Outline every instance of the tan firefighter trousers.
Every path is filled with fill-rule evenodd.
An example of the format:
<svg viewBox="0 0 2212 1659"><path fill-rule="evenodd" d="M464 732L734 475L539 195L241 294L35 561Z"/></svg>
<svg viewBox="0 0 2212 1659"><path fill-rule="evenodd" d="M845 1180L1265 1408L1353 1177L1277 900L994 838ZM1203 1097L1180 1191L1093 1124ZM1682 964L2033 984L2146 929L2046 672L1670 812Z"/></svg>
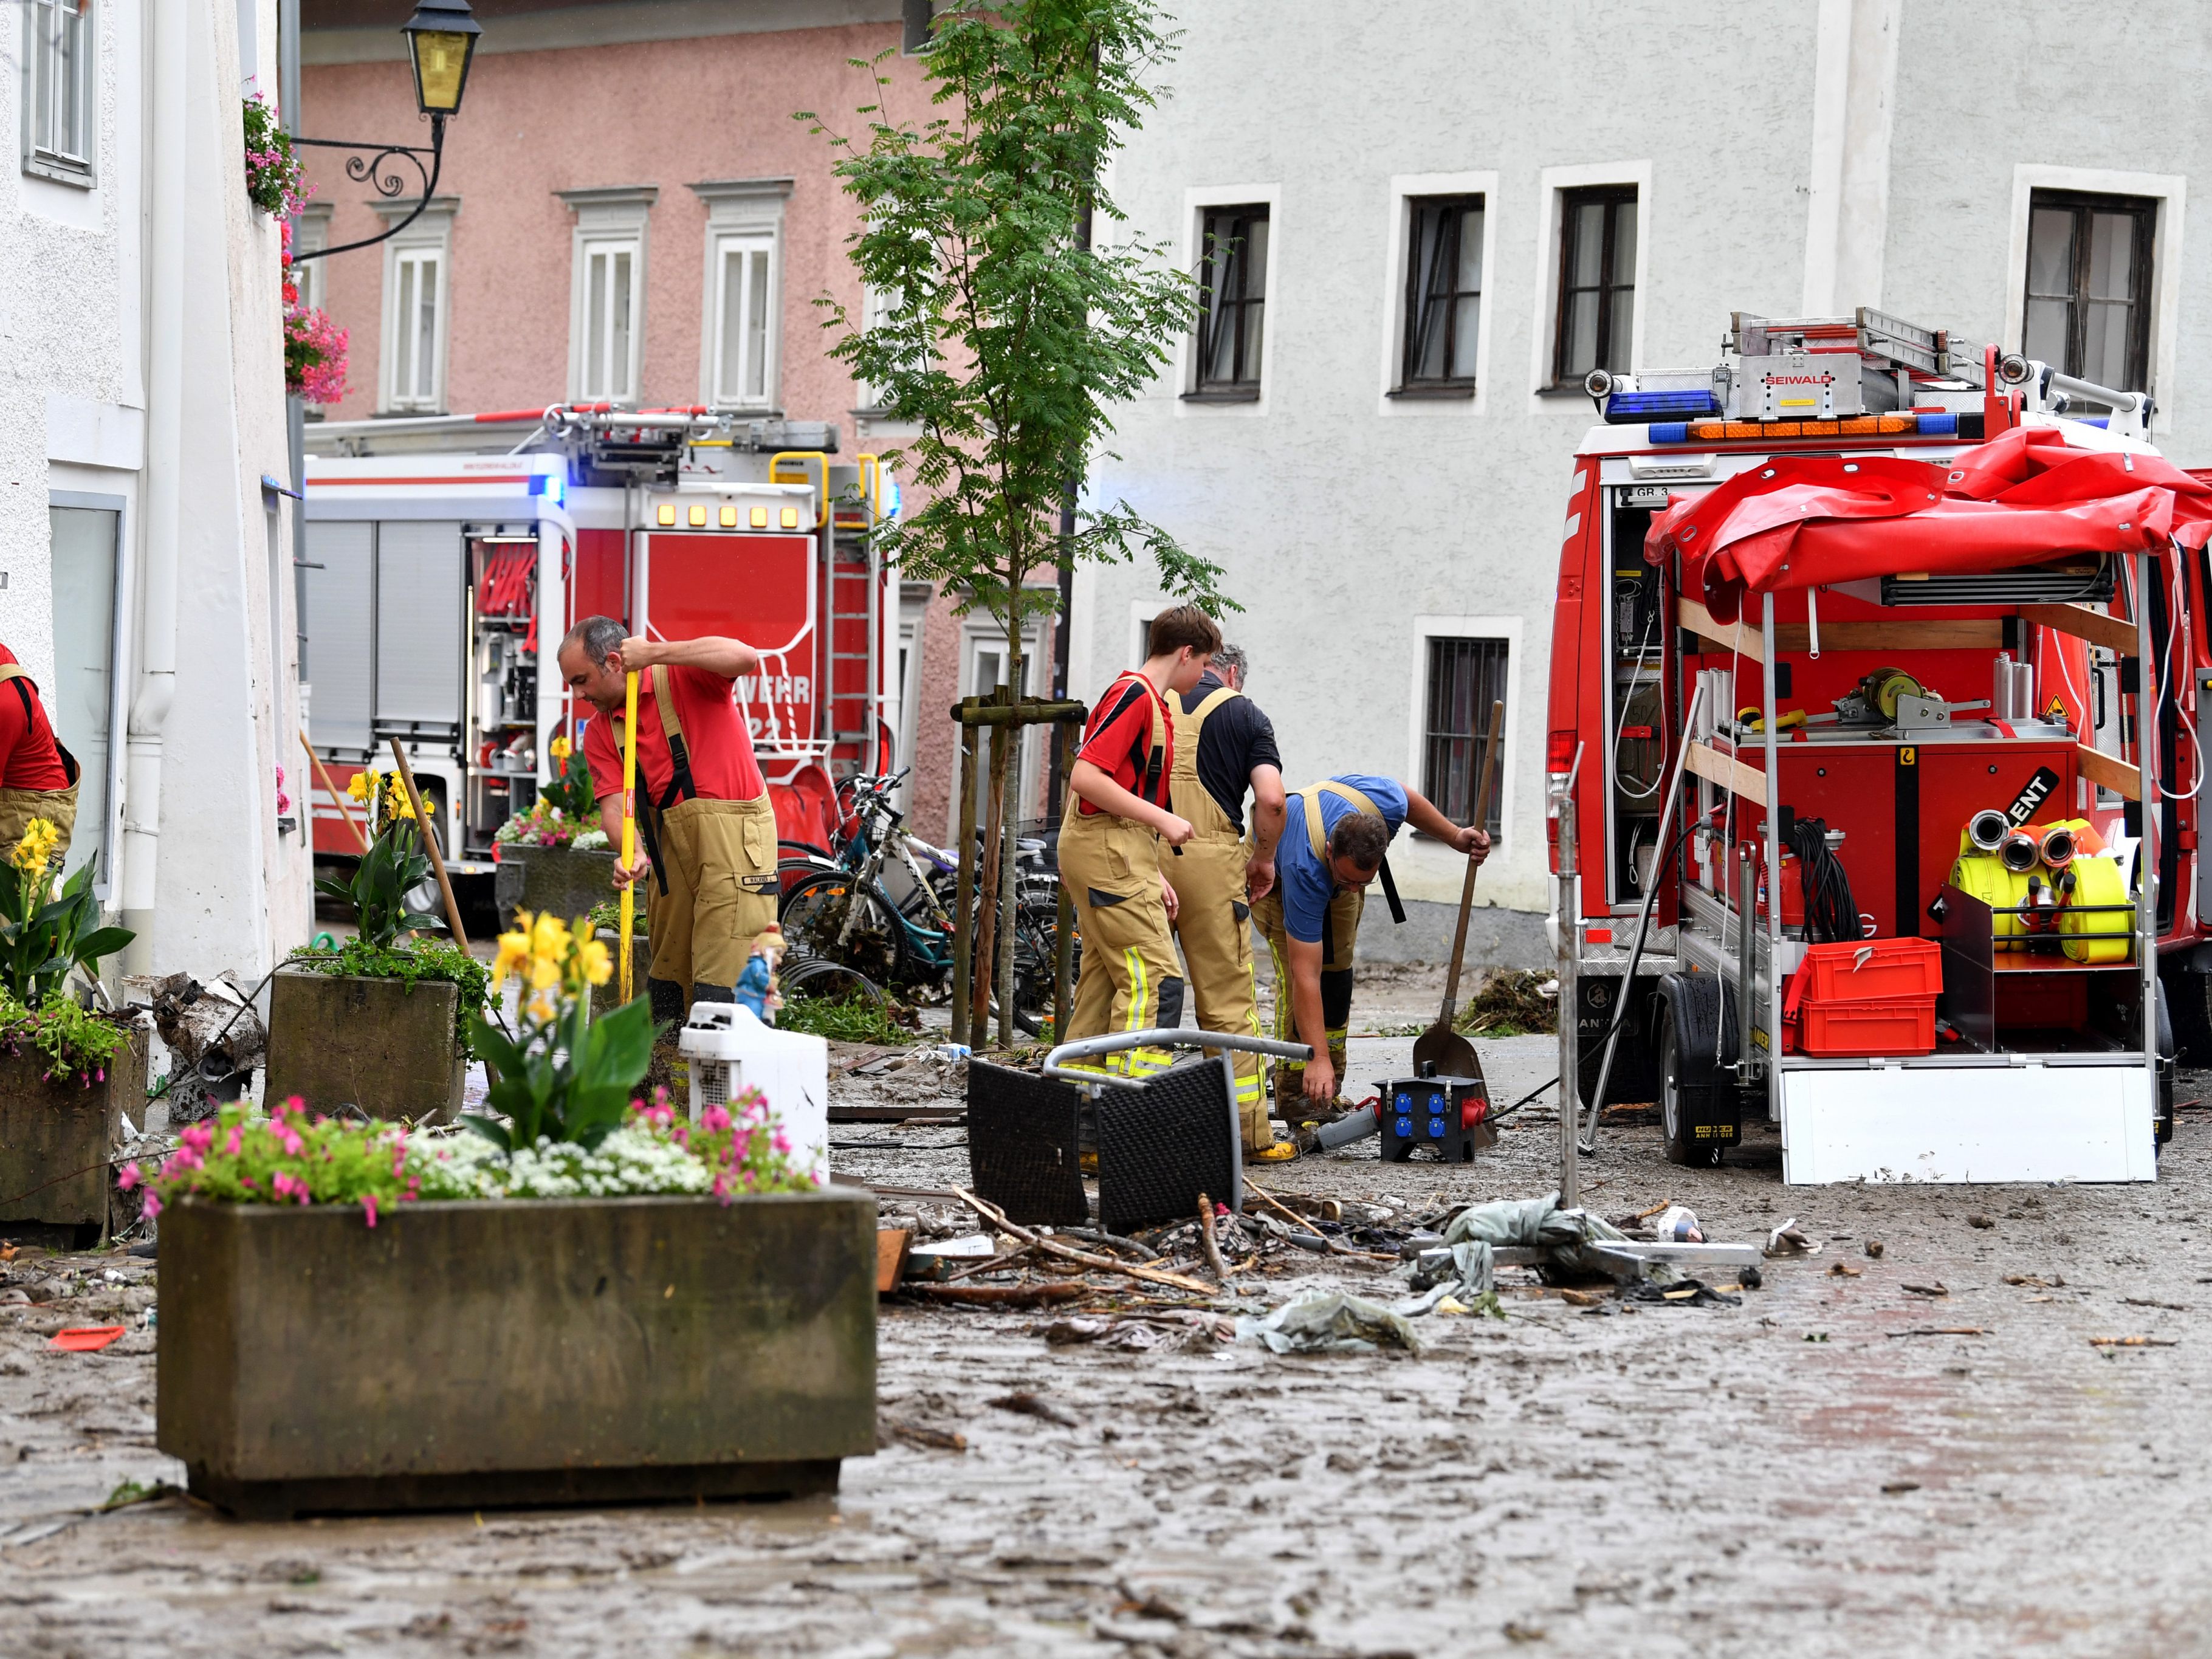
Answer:
<svg viewBox="0 0 2212 1659"><path fill-rule="evenodd" d="M1262 1036L1254 974L1247 866L1252 850L1204 786L1196 768L1203 722L1223 703L1240 694L1224 686L1212 692L1190 714L1182 712L1178 700L1170 702L1175 731L1170 810L1193 824L1196 832L1179 857L1164 851L1158 861L1179 899L1174 927L1200 1029L1255 1036ZM1263 1057L1240 1051L1234 1055L1237 1107L1247 1149L1264 1149L1273 1139L1263 1091Z"/></svg>
<svg viewBox="0 0 2212 1659"><path fill-rule="evenodd" d="M679 987L687 1006L696 987L714 988L726 1001L746 963L755 937L775 921L777 889L776 822L766 794L746 801L700 798L678 802L656 815L659 866L643 877L652 953L648 977Z"/></svg>
<svg viewBox="0 0 2212 1659"><path fill-rule="evenodd" d="M1082 947L1080 970L1064 1042L1180 1024L1183 987L1159 886L1160 845L1153 830L1108 813L1083 814L1079 798L1070 791L1059 843L1059 872L1075 912ZM1166 1049L1147 1047L1070 1065L1072 1068L1147 1078L1165 1069L1172 1057Z"/></svg>

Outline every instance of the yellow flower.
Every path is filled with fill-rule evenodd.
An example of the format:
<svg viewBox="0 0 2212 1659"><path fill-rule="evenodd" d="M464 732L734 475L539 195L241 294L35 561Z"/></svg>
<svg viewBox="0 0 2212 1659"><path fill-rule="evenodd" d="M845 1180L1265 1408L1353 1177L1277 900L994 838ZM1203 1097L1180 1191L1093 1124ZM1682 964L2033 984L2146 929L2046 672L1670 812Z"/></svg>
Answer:
<svg viewBox="0 0 2212 1659"><path fill-rule="evenodd" d="M366 770L355 773L347 787L347 794L355 801L364 801L368 799L374 774Z"/></svg>
<svg viewBox="0 0 2212 1659"><path fill-rule="evenodd" d="M569 739L565 733L553 737L549 745L549 753L554 759L564 761L571 756L573 749Z"/></svg>
<svg viewBox="0 0 2212 1659"><path fill-rule="evenodd" d="M528 934L518 931L501 934L498 942L498 952L492 968L492 982L495 988L502 985L507 976L526 965L530 959Z"/></svg>
<svg viewBox="0 0 2212 1659"><path fill-rule="evenodd" d="M576 954L578 964L586 980L592 986L605 985L612 976L614 969L611 954L604 943L592 938L579 946Z"/></svg>
<svg viewBox="0 0 2212 1659"><path fill-rule="evenodd" d="M539 991L530 999L525 1006L525 1012L531 1019L542 1023L549 1022L555 1018L558 1012L557 1003L550 991Z"/></svg>
<svg viewBox="0 0 2212 1659"><path fill-rule="evenodd" d="M59 831L55 824L44 817L34 817L28 823L21 838L10 855L10 861L19 869L28 874L43 871L51 859L59 839Z"/></svg>
<svg viewBox="0 0 2212 1659"><path fill-rule="evenodd" d="M548 960L557 965L565 960L571 945L571 936L568 926L550 912L538 915L531 928L531 951L534 957Z"/></svg>
<svg viewBox="0 0 2212 1659"><path fill-rule="evenodd" d="M530 981L533 989L542 991L559 986L562 978L562 965L558 959L534 956L530 963Z"/></svg>

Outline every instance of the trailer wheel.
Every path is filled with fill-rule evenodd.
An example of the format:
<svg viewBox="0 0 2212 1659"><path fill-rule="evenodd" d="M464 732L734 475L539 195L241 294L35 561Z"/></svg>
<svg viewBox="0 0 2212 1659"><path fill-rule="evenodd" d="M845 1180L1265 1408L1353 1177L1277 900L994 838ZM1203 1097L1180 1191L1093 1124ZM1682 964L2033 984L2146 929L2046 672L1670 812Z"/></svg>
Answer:
<svg viewBox="0 0 2212 1659"><path fill-rule="evenodd" d="M1686 1107L1685 1089L1699 1086L1686 1081L1686 1073L1696 1067L1696 1062L1686 1055L1673 1000L1664 1000L1659 1011L1659 1051L1662 1122L1666 1157L1670 1163L1688 1167L1715 1167L1721 1162L1721 1146L1718 1142L1696 1140Z"/></svg>

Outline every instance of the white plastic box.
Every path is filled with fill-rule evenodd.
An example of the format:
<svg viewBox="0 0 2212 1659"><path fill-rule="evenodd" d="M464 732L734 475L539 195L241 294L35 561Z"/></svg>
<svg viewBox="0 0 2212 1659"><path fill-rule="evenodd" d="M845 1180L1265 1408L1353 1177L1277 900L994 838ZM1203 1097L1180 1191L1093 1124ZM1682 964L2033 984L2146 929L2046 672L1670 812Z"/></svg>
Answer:
<svg viewBox="0 0 2212 1659"><path fill-rule="evenodd" d="M764 1024L749 1009L732 1003L695 1002L688 1023L679 1034L678 1049L690 1066L689 1115L696 1122L708 1105L732 1103L749 1088L760 1091L792 1144L794 1161L811 1164L817 1182L828 1182L827 1043L822 1036L780 1031Z"/></svg>

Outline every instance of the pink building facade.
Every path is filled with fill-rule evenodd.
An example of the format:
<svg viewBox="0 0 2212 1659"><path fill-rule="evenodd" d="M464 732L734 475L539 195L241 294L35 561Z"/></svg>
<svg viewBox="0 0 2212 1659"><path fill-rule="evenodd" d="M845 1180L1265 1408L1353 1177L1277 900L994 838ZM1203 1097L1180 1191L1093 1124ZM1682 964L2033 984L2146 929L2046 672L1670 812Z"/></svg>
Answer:
<svg viewBox="0 0 2212 1659"><path fill-rule="evenodd" d="M877 63L895 112L922 118L928 95L907 0L725 0L712 8L682 0L579 5L532 0L477 0L483 33L430 209L388 242L302 265L305 295L351 333L347 395L319 412L329 422L541 409L554 403L607 401L639 408L700 406L836 425L841 455L896 447L900 429L869 417L870 396L829 353L830 301L863 318L867 299L845 252L859 217L832 171L838 152L798 111L816 111L829 132L862 135ZM301 130L306 137L427 143L398 33L410 0L303 0ZM942 836L951 818L952 741L942 712L992 660L976 660L976 635L928 587L905 584L901 603L902 759L921 758L909 799L920 833ZM339 151L306 149L316 191L300 232L302 246L335 246L379 233L405 214L420 186L390 202L344 173Z"/></svg>

